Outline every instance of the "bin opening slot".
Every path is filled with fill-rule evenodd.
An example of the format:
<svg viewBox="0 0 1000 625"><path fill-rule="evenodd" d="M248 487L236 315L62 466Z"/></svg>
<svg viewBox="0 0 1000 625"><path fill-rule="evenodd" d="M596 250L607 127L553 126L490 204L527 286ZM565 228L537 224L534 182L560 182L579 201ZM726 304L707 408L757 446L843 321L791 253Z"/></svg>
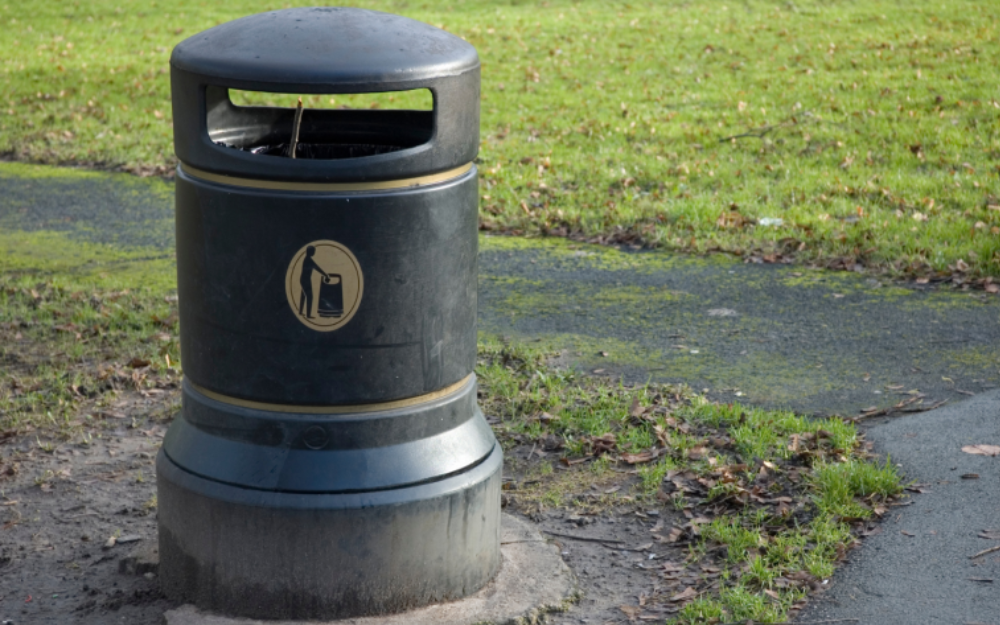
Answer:
<svg viewBox="0 0 1000 625"><path fill-rule="evenodd" d="M293 137L298 98L304 103L294 158L328 160L364 157L412 148L430 142L434 131L433 94L427 89L399 92L356 94L305 95L238 91L209 85L206 89L206 119L209 138L218 145L264 156L291 158L290 145Z"/></svg>

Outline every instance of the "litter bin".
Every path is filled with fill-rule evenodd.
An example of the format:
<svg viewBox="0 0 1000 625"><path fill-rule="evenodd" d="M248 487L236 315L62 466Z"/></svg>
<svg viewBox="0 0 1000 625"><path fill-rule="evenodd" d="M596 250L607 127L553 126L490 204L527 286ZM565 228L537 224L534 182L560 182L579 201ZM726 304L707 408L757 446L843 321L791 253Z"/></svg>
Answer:
<svg viewBox="0 0 1000 625"><path fill-rule="evenodd" d="M499 540L501 451L476 402L477 182L479 63L474 47L442 30L399 16L351 8L301 8L269 12L226 23L182 41L172 52L171 71L176 156L176 227L181 346L184 370L183 403L157 458L160 578L165 594L212 611L261 618L334 618L392 612L469 595L490 581L500 566ZM337 94L405 91L426 88L433 95L433 110L307 109L234 105L231 90L294 94Z"/></svg>

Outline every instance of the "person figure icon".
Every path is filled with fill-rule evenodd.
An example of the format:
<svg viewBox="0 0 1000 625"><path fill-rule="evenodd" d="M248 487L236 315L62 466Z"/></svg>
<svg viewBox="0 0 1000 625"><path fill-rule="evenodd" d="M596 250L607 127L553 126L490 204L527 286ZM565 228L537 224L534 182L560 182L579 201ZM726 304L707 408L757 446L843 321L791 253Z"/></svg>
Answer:
<svg viewBox="0 0 1000 625"><path fill-rule="evenodd" d="M302 267L299 279L301 291L298 313L302 316L308 319L312 319L313 302L314 298L312 277L314 271L319 273L326 279L330 279L330 275L318 266L314 258L316 251L315 247L311 245L307 247L305 257L302 263Z"/></svg>

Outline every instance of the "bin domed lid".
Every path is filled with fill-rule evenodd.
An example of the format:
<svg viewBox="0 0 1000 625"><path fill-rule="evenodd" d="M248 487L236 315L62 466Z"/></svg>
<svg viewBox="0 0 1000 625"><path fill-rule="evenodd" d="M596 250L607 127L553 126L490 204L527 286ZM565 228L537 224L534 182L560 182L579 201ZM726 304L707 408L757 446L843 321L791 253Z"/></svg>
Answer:
<svg viewBox="0 0 1000 625"><path fill-rule="evenodd" d="M421 22L404 17L371 10L340 7L314 7L278 10L249 16L220 25L186 39L174 49L170 62L175 69L218 79L221 84L272 91L312 91L341 92L360 89L397 90L409 88L408 83L456 75L478 67L479 61L474 47L455 35Z"/></svg>

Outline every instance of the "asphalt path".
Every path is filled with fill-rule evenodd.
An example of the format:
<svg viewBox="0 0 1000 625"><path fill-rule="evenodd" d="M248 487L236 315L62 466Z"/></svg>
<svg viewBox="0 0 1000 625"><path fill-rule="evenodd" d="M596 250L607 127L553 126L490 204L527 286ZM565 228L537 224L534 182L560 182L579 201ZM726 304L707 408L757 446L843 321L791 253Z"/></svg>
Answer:
<svg viewBox="0 0 1000 625"><path fill-rule="evenodd" d="M44 231L64 233L77 240L126 247L172 249L174 245L173 201L173 184L158 178L141 179L125 174L111 174L0 163L0 230Z"/></svg>
<svg viewBox="0 0 1000 625"><path fill-rule="evenodd" d="M867 409L919 410L946 402L951 403L1000 386L1000 299L983 293L903 287L869 276L788 266L746 264L728 258L684 258L656 252L634 252L553 242L520 242L515 250L505 240L483 239L480 257L480 328L484 331L542 341L560 353L567 365L605 375L624 375L627 379L685 383L719 401L741 401L813 415L858 416Z"/></svg>
<svg viewBox="0 0 1000 625"><path fill-rule="evenodd" d="M972 557L993 547L1000 547L1000 458L963 453L964 446L987 444L1000 445L1000 391L988 392L952 406L871 425L867 435L877 443L877 449L899 465L915 488L909 505L889 509L879 534L866 538L862 547L850 555L848 563L835 573L830 590L809 605L799 617L800 622L852 619L861 624L896 625L943 625L1000 624L1000 550Z"/></svg>
<svg viewBox="0 0 1000 625"><path fill-rule="evenodd" d="M880 534L868 538L830 582L830 590L798 619L803 622L838 619L877 624L908 623L1000 624L1000 550L971 560L969 556L1000 542L976 537L985 530L1000 530L1000 459L963 453L962 445L1000 443L1000 390L1000 333L1000 298L974 292L895 285L885 279L790 266L752 265L721 257L704 259L547 241L483 237L481 241L479 315L481 332L535 341L555 354L556 363L599 375L688 384L720 401L740 401L804 413L861 416L869 438L919 485L910 505L893 508ZM0 235L55 231L76 240L124 249L173 248L173 201L170 183L119 176L0 164ZM890 413L890 418L864 417L867 408ZM0 260L11 252L0 237Z"/></svg>

